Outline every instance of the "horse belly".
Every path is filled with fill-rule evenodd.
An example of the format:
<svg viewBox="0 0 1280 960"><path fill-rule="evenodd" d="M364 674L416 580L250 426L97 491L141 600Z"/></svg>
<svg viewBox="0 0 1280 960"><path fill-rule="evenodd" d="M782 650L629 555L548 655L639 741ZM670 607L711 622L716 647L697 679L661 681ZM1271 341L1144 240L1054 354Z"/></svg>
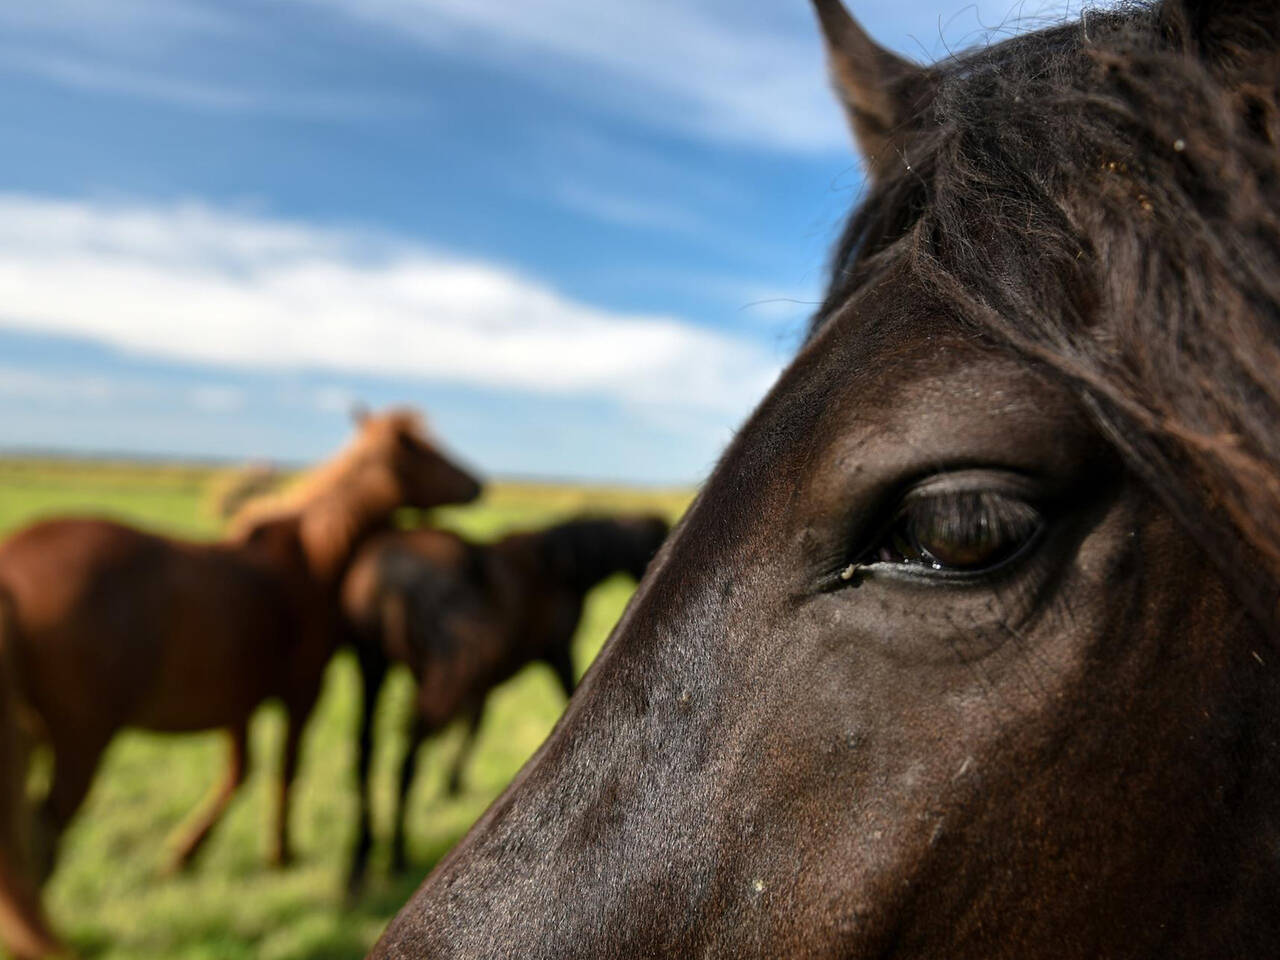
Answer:
<svg viewBox="0 0 1280 960"><path fill-rule="evenodd" d="M223 598L223 602L186 602L167 627L162 666L145 698L140 701L128 722L133 726L162 731L183 732L230 726L244 721L263 700L282 692L290 638L287 620L267 598L250 595Z"/></svg>

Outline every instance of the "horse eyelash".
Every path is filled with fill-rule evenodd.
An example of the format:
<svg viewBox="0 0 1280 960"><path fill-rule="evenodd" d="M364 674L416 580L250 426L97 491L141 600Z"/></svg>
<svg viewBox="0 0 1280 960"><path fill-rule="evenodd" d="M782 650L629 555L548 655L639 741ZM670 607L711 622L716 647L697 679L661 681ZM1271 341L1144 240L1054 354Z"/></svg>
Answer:
<svg viewBox="0 0 1280 960"><path fill-rule="evenodd" d="M861 578L873 572L875 568L889 563L876 558L899 524L909 517L912 509L930 509L936 511L933 519L945 529L954 529L971 522L973 517L982 514L999 536L1002 530L1013 536L1025 534L1026 544L1037 538L1046 521L1042 510L1018 496L985 489L911 493L900 500L888 522L877 526L876 533L859 552L854 560L847 562L824 585L824 589L831 590L857 584ZM1016 558L1023 551L1021 546L990 569L995 569ZM971 576L980 577L990 570L973 571ZM953 571L950 576L959 577L966 574ZM946 575L945 569L929 572Z"/></svg>
<svg viewBox="0 0 1280 960"><path fill-rule="evenodd" d="M1023 499L990 490L957 490L922 496L913 501L909 498L903 501L888 532L892 531L907 515L914 504L928 504L933 513L932 520L943 531L968 533L975 532L966 526L976 519L988 521L988 526L995 535L1019 536L1029 528L1044 523L1041 511Z"/></svg>

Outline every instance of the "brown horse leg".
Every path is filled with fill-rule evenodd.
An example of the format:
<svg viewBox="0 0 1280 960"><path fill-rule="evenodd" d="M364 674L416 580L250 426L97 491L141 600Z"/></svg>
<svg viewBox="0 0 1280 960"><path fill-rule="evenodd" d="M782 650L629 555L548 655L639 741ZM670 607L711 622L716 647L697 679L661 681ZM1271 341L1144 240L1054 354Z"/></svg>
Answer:
<svg viewBox="0 0 1280 960"><path fill-rule="evenodd" d="M18 960L37 960L62 953L61 945L49 926L40 903L39 894L29 877L18 872L11 864L0 862L0 943Z"/></svg>
<svg viewBox="0 0 1280 960"><path fill-rule="evenodd" d="M63 833L87 794L108 740L102 737L70 737L56 733L50 740L54 761L53 780L39 810L39 844L37 870L41 883L52 873L56 860L58 844Z"/></svg>
<svg viewBox="0 0 1280 960"><path fill-rule="evenodd" d="M412 783L416 775L417 757L421 746L429 732L425 723L415 714L409 738L407 751L401 768L394 819L391 868L394 873L402 873L407 867L405 827L407 800Z"/></svg>
<svg viewBox="0 0 1280 960"><path fill-rule="evenodd" d="M373 746L374 719L379 695L384 682L388 666L387 659L380 649L372 649L361 643L356 643L363 688L363 696L358 745L357 780L359 811L358 835L349 870L347 884L348 901L353 901L361 889L372 844L370 774Z"/></svg>
<svg viewBox="0 0 1280 960"><path fill-rule="evenodd" d="M290 799L291 787L296 776L302 735L318 696L318 689L306 698L287 704L287 726L281 773L277 788L277 796L275 828L268 856L269 865L277 867L287 867L294 859L289 837Z"/></svg>
<svg viewBox="0 0 1280 960"><path fill-rule="evenodd" d="M446 792L449 797L457 797L461 792L463 771L473 754L479 728L482 721L486 699L482 695L478 700L470 704L466 714L466 727L463 740L454 758L447 781Z"/></svg>
<svg viewBox="0 0 1280 960"><path fill-rule="evenodd" d="M0 942L18 960L44 957L60 952L60 945L50 927L42 907L37 879L40 837L26 795L26 786L30 743L19 722L18 692L4 661L8 651L0 645Z"/></svg>
<svg viewBox="0 0 1280 960"><path fill-rule="evenodd" d="M225 778L215 787L209 800L187 825L179 830L166 871L177 872L189 866L194 857L226 809L234 795L245 779L247 746L247 720L228 730L228 762Z"/></svg>

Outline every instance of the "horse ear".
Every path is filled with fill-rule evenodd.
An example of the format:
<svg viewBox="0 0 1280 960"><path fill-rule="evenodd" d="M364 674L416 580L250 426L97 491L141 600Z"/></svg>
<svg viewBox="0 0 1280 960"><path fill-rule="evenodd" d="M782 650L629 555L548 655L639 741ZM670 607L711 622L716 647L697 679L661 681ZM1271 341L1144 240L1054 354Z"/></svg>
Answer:
<svg viewBox="0 0 1280 960"><path fill-rule="evenodd" d="M839 0L813 0L824 38L833 85L846 111L851 128L874 176L879 176L900 160L900 152L908 130L919 113L930 87L929 71L877 45L853 18Z"/></svg>
<svg viewBox="0 0 1280 960"><path fill-rule="evenodd" d="M371 417L371 412L367 405L361 402L357 402L352 405L350 413L352 421L356 427L363 427Z"/></svg>
<svg viewBox="0 0 1280 960"><path fill-rule="evenodd" d="M1251 72L1262 58L1273 63L1280 52L1280 4L1273 0L1180 0L1176 8L1190 41L1196 45L1204 58L1234 74Z"/></svg>

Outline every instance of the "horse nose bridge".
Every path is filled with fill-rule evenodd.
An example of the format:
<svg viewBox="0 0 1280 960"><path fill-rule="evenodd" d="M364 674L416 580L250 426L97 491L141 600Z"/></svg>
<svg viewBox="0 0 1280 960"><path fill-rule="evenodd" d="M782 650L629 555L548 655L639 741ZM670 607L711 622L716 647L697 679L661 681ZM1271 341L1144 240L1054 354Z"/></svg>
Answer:
<svg viewBox="0 0 1280 960"><path fill-rule="evenodd" d="M715 824L716 764L722 760L725 726L718 682L705 674L720 622L711 595L683 593L696 613L679 627L647 608L666 604L664 590L650 591L641 600L641 617L624 626L583 686L552 740L466 843L468 850L453 857L429 883L434 894L420 901L442 933L433 957L496 957L490 942L520 943L525 957L560 957L574 955L652 955L652 944L675 945L687 931L669 928L667 917L697 917L713 893L715 844L703 833ZM645 890L646 906L641 911L627 893Z"/></svg>
<svg viewBox="0 0 1280 960"><path fill-rule="evenodd" d="M739 598L729 584L736 549L727 541L710 550L704 537L669 544L644 581L606 647L588 673L556 732L472 833L430 879L411 910L395 923L434 931L427 956L484 958L510 955L499 945L519 943L524 957L683 955L688 919L698 917L715 894L717 843L708 833L726 829L714 806L731 754L733 688L742 688L741 665L731 656L730 621ZM645 909L637 909L632 892L645 891Z"/></svg>
<svg viewBox="0 0 1280 960"><path fill-rule="evenodd" d="M420 924L433 931L425 957L492 958L510 956L510 944L520 944L522 957L680 955L689 920L700 917L714 889L713 849L703 832L713 821L714 783L705 770L715 732L672 729L672 715L690 715L690 702L677 696L671 702L655 697L643 711L624 710L611 717L592 711L573 719L545 755L496 806L460 850L431 879L413 915L403 915L395 923ZM643 891L643 906L633 897Z"/></svg>

